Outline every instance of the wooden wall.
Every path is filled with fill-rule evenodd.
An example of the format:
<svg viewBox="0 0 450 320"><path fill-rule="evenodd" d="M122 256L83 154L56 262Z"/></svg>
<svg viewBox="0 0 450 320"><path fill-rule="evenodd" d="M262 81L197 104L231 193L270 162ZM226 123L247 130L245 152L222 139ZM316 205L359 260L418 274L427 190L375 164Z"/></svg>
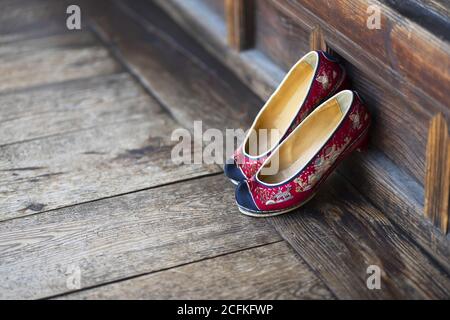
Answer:
<svg viewBox="0 0 450 320"><path fill-rule="evenodd" d="M360 165L362 169L351 174L374 175L377 185L371 181L360 182L363 190L374 191L373 200L390 202L395 189L407 190L396 197L407 198L405 202L417 202L413 207L420 207L414 214L428 217L443 233L447 233L448 225L449 182L450 176L448 126L450 119L450 44L441 31L448 26L441 21L421 24L413 17L393 6L389 1L363 0L336 1L318 0L167 0L154 0L163 8L230 68L262 98L266 98L276 86L282 75L296 61L311 49L322 49L333 53L342 59L346 65L355 89L363 96L374 117L374 123L371 134L372 153L363 161L377 163L382 168L386 162L391 164L384 178L377 178L376 166ZM367 27L368 7L375 4L381 9L381 29L371 30ZM436 5L433 0L419 6L425 16L431 17ZM391 183L392 178L398 186L387 191L382 185ZM214 23L209 23L205 16L210 11L215 17ZM392 214L401 220L403 212ZM439 33L432 27L437 24L441 27ZM226 30L226 37L219 37L220 33ZM393 205L393 211L401 207Z"/></svg>

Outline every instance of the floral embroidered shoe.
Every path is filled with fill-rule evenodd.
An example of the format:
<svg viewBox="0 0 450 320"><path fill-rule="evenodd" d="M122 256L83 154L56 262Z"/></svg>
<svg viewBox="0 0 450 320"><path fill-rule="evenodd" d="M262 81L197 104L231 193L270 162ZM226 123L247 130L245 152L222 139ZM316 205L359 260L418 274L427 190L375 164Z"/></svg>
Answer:
<svg viewBox="0 0 450 320"><path fill-rule="evenodd" d="M306 55L293 66L279 86L260 111L249 131L241 147L236 150L232 158L224 167L225 175L235 184L250 178L255 174L276 146L288 136L313 109L326 99L335 93L348 88L348 83L345 70L334 58L321 51L312 51Z"/></svg>
<svg viewBox="0 0 450 320"><path fill-rule="evenodd" d="M291 211L301 206L312 198L321 184L341 161L354 150L359 150L367 145L368 130L370 123L370 116L357 94L348 89L337 94L318 107L278 146L264 163L256 175L247 181L241 182L236 189L236 201L240 211L247 215L262 217L273 216Z"/></svg>

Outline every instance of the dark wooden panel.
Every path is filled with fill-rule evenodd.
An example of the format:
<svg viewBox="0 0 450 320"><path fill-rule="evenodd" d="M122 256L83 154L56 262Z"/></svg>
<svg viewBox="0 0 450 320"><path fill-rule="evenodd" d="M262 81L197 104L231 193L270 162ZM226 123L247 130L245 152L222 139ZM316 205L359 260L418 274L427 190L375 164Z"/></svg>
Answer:
<svg viewBox="0 0 450 320"><path fill-rule="evenodd" d="M335 12L327 17L324 24L321 15L331 10L325 3L320 11L318 6L314 6L316 13L301 1L290 3L283 1L260 1L257 6L265 8L265 21L279 21L272 28L276 30L272 38L269 31L261 32L259 43L268 43L260 48L286 70L304 53L308 51L311 38L310 30L320 30L322 40L346 60L350 76L357 90L361 92L369 103L375 118L372 141L403 169L407 171L419 181L423 182L425 170L425 151L427 123L433 113L444 109L450 119L450 110L439 104L429 96L420 93L432 94L429 86L410 79L409 83L405 83L404 75L400 71L404 69L399 64L409 63L410 58L406 52L398 59L399 68L391 65L392 59L378 60L379 51L372 50L373 41L381 41L376 36L377 30L365 38L354 38L366 33L366 12L360 14L364 17L356 19L354 11L358 12L365 8L361 0L343 4L333 4ZM424 72L432 72L433 66L427 65L433 61L416 61L415 67L426 65ZM392 46L401 44L404 39L402 35L391 38ZM450 68L443 68L439 76L443 77ZM442 46L436 44L434 49L438 55ZM450 60L447 55L440 58L445 63ZM365 23L356 30L354 23ZM431 55L429 47L422 55ZM429 84L439 81L430 79ZM352 36L345 36L347 31ZM378 46L384 47L380 42Z"/></svg>
<svg viewBox="0 0 450 320"><path fill-rule="evenodd" d="M234 206L233 187L223 176L216 176L125 195L84 204L0 223L0 298L40 298L64 293L75 289L67 286L69 266L79 267L81 279L81 289L180 265L280 240L279 236L264 219L254 219L238 214Z"/></svg>
<svg viewBox="0 0 450 320"><path fill-rule="evenodd" d="M434 298L447 299L450 294L450 280L449 273L436 263L434 259L426 254L405 234L392 224L385 214L377 209L358 194L356 190L337 175L333 175L313 200L304 207L291 214L270 218L271 222L285 239L290 243L311 268L315 270L337 297L343 299L355 298L362 299L397 299L403 298L413 299ZM368 277L367 268L371 265L377 265L381 270L381 290L368 290L366 283Z"/></svg>
<svg viewBox="0 0 450 320"><path fill-rule="evenodd" d="M450 2L447 0L419 0L421 1L413 0L402 1L394 0L380 0L395 9L398 12L424 27L434 34L450 42Z"/></svg>
<svg viewBox="0 0 450 320"><path fill-rule="evenodd" d="M366 28L366 1L357 1L336 3L330 8L327 3L313 5L309 2L256 1L256 43L258 48L269 56L286 70L303 54L309 50L311 31L320 28L325 42L348 62L350 76L354 81L355 87L367 100L375 117L372 141L398 165L422 183L425 173L425 152L427 123L433 114L440 111L450 120L450 110L443 104L436 101L439 97L432 92L449 80L444 78L450 68L444 66L449 62L447 45L432 37L427 37L426 30L416 29L405 20L403 24L398 22L400 18L389 9L382 11L387 15L383 19L385 29L370 31ZM241 78L249 78L248 83L265 97L268 93L254 86L253 71L249 68ZM428 72L430 78L427 83L414 78L413 69L423 73L424 78ZM415 42L406 47L408 37L403 34L403 25L409 28ZM228 65L238 73L242 73L242 66L227 59ZM384 35L391 20L396 22L390 37ZM440 61L445 64L441 70L435 70L434 61ZM388 55L384 48L386 43L391 43L393 53ZM430 87L428 83L439 83ZM400 52L401 47L408 51ZM412 59L415 66L409 65ZM419 61L419 56L424 57Z"/></svg>
<svg viewBox="0 0 450 320"><path fill-rule="evenodd" d="M297 258L295 252L284 242L272 244L199 262L112 284L61 297L65 299L244 299L333 299L332 295L317 277L313 274L305 263Z"/></svg>
<svg viewBox="0 0 450 320"><path fill-rule="evenodd" d="M415 94L422 94L428 98L437 100L441 104L434 107L444 109L448 117L450 112L446 106L449 98L448 87L450 68L449 63L450 45L419 26L406 19L390 8L377 1L362 0L331 2L324 0L309 0L275 1L271 1L287 13L297 17L300 21L311 25L319 24L324 28L327 41L342 50L346 45L348 50L343 50L344 57L349 60L358 60L377 72L389 84L400 92L409 93L408 87L416 87L421 91ZM381 7L381 29L369 30L366 25L368 16L367 11L368 5L377 4ZM433 86L428 85L433 82Z"/></svg>
<svg viewBox="0 0 450 320"><path fill-rule="evenodd" d="M392 82L386 82L386 79L393 79L391 75L374 73L373 70L385 70L390 68L384 68L374 65L369 56L376 54L359 47L342 45L348 39L336 36L330 29L330 25L326 25L325 42L347 59L349 72L355 86L370 103L375 117L373 136L377 137L373 142L401 167L410 173L420 182L424 180L425 164L426 124L433 111L441 110L442 106L436 105L435 101L416 93L422 90L429 90L425 87L421 88L409 87L404 84L396 85ZM270 32L262 31L260 43L265 41L269 43L261 48L286 69L296 61L300 54L309 50L307 46L310 36L306 32L301 33L296 29L305 30L311 26L319 25L312 30L319 30L323 33L318 20L303 10L293 10L290 16L286 16L286 9L282 6L283 2L278 2L272 8L266 4L265 11L266 21L283 21L277 24L275 38L271 40ZM360 57L370 52L366 61ZM264 6L265 1L258 2L258 7ZM337 23L338 18L334 18L332 23ZM302 42L298 37L304 38ZM368 66L371 62L372 66Z"/></svg>
<svg viewBox="0 0 450 320"><path fill-rule="evenodd" d="M346 68L351 79L354 89L358 91L365 101L373 117L373 123L370 134L371 143L386 154L400 168L412 176L421 184L425 174L425 152L426 146L427 124L430 115L424 104L419 106L413 104L388 85L371 76L374 73L366 72L349 63L346 63Z"/></svg>
<svg viewBox="0 0 450 320"><path fill-rule="evenodd" d="M305 54L310 51L310 31L307 26L301 25L294 21L272 4L271 0L257 0L255 3L255 47L264 53L285 70L289 70L295 62Z"/></svg>

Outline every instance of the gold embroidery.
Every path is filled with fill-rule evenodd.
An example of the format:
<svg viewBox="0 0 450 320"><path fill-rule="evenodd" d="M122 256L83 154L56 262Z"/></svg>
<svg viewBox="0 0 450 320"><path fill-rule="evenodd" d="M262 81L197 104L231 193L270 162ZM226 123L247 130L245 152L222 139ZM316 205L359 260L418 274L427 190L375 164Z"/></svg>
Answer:
<svg viewBox="0 0 450 320"><path fill-rule="evenodd" d="M294 181L296 185L296 192L304 192L309 190L314 187L315 184L318 183L325 173L330 169L344 149L346 148L350 141L349 137L344 138L344 144L339 148L335 145L326 148L322 155L313 162L314 172L309 175L305 182L301 177L297 177Z"/></svg>
<svg viewBox="0 0 450 320"><path fill-rule="evenodd" d="M271 205L280 203L285 202L293 198L292 194L290 193L291 187L292 186L288 186L286 190L287 191L282 192L280 189L277 194L274 195L274 197L266 202L266 205Z"/></svg>
<svg viewBox="0 0 450 320"><path fill-rule="evenodd" d="M330 85L328 77L325 73L324 75L319 76L316 80L320 83L321 83L324 90L327 90L328 89Z"/></svg>

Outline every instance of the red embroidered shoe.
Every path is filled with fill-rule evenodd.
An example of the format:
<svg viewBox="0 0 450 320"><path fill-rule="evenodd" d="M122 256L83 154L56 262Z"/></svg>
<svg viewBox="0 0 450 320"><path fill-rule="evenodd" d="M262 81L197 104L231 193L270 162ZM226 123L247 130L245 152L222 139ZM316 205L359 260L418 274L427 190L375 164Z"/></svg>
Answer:
<svg viewBox="0 0 450 320"><path fill-rule="evenodd" d="M335 93L348 88L348 82L344 68L332 57L321 51L312 51L306 55L293 66L279 86L260 111L249 131L241 147L236 150L232 158L224 166L225 175L235 184L250 178L255 174L276 146L286 138L300 123L309 113L323 101ZM268 133L275 128L277 134L272 136Z"/></svg>
<svg viewBox="0 0 450 320"><path fill-rule="evenodd" d="M236 190L236 201L240 211L245 214L253 216L264 217L277 215L291 211L301 206L312 198L321 184L340 162L354 150L360 149L366 146L370 121L370 115L358 96L350 90L346 90L339 93L318 107L278 146L264 163L256 175L249 180L240 183ZM276 169L272 175L268 173L271 167Z"/></svg>

